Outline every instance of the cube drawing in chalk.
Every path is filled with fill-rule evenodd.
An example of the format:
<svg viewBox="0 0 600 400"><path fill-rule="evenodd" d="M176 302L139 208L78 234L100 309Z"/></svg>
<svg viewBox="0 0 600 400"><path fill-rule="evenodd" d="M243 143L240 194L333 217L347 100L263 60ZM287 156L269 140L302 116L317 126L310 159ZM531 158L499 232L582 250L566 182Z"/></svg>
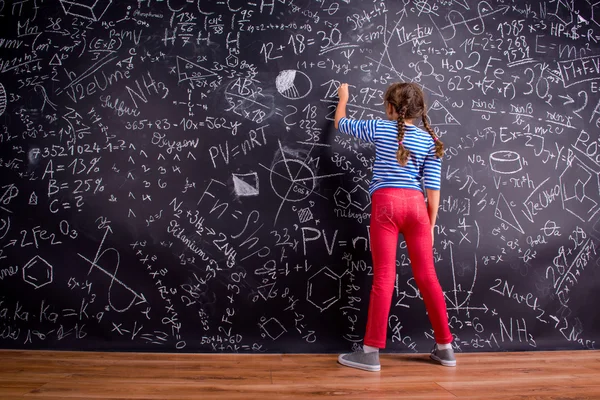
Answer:
<svg viewBox="0 0 600 400"><path fill-rule="evenodd" d="M102 17L112 2L112 0L59 0L66 14L88 19L95 21L99 21Z"/></svg>
<svg viewBox="0 0 600 400"><path fill-rule="evenodd" d="M53 267L44 259L38 255L36 255L22 268L24 281L32 285L37 289L42 287L52 282L53 280Z"/></svg>
<svg viewBox="0 0 600 400"><path fill-rule="evenodd" d="M245 174L232 174L234 188L236 195L241 197L246 196L255 196L259 194L259 183L258 176L256 172Z"/></svg>

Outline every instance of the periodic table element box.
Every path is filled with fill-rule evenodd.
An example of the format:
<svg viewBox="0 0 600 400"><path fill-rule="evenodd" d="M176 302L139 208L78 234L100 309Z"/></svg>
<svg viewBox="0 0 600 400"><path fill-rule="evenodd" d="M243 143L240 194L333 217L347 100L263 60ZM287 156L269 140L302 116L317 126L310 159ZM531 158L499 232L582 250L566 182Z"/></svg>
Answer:
<svg viewBox="0 0 600 400"><path fill-rule="evenodd" d="M80 17L96 21L100 20L112 2L112 0L59 0L66 14Z"/></svg>

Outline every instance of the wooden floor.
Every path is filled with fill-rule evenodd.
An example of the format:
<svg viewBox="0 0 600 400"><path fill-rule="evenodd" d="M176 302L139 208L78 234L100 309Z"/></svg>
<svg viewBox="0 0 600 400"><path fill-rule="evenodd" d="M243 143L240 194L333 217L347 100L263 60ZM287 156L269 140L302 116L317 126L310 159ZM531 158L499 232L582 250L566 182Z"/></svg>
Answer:
<svg viewBox="0 0 600 400"><path fill-rule="evenodd" d="M500 399L600 399L600 351L458 354L456 368L447 368L429 362L428 355L386 354L381 355L382 371L377 373L354 370L336 364L336 355L255 355L104 353L20 351L0 351L0 400L39 399L47 400L80 399L298 399L332 397L344 399L450 399L461 398Z"/></svg>

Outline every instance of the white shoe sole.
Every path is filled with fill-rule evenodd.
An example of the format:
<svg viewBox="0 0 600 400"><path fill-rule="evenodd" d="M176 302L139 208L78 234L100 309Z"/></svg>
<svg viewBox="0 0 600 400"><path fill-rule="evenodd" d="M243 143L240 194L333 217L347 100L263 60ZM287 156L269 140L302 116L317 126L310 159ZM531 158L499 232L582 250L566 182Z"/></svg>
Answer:
<svg viewBox="0 0 600 400"><path fill-rule="evenodd" d="M430 358L433 360L438 362L444 366L451 367L457 366L456 365L456 361L449 361L443 360L436 356L432 354L431 353Z"/></svg>
<svg viewBox="0 0 600 400"><path fill-rule="evenodd" d="M338 358L338 362L343 365L349 367L355 368L371 372L376 372L380 371L381 367L380 365L373 366L354 362L343 359L341 354Z"/></svg>

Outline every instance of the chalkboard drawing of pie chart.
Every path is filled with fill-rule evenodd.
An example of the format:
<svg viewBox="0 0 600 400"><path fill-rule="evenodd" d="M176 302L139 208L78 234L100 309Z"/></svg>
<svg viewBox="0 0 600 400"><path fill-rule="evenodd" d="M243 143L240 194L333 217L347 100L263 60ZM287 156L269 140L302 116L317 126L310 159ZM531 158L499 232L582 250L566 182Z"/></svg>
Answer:
<svg viewBox="0 0 600 400"><path fill-rule="evenodd" d="M521 158L519 154L513 151L498 151L490 154L490 166L493 171L500 174L511 174L516 173L522 170L522 165Z"/></svg>
<svg viewBox="0 0 600 400"><path fill-rule="evenodd" d="M304 72L296 70L282 70L276 78L276 87L278 92L284 97L291 100L301 99L307 96L312 90L312 82L308 76Z"/></svg>
<svg viewBox="0 0 600 400"><path fill-rule="evenodd" d="M0 115L1 117L4 113L6 109L7 101L7 97L6 92L4 87L1 82L0 85Z"/></svg>
<svg viewBox="0 0 600 400"><path fill-rule="evenodd" d="M270 180L271 185L274 191L282 200L292 202L298 202L304 200L312 193L315 188L315 175L308 165L299 160L283 158L284 160L279 161L274 164L271 169Z"/></svg>

